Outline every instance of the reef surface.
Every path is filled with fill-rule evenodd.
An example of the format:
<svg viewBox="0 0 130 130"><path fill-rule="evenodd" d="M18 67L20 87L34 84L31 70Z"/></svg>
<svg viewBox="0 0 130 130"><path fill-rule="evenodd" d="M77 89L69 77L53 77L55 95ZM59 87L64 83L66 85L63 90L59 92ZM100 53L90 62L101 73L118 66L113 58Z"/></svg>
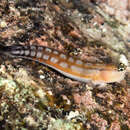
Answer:
<svg viewBox="0 0 130 130"><path fill-rule="evenodd" d="M5 130L18 129L25 130L29 129L40 130L62 130L102 130L106 129L115 130L128 130L130 127L130 68L129 64L130 60L130 4L129 0L120 1L116 0L38 0L1 0L0 5L0 43L7 45L20 45L42 45L51 47L79 58L87 62L96 63L98 62L103 64L112 63L118 65L120 62L126 65L127 70L125 78L119 83L114 83L102 85L96 85L91 82L85 83L73 80L62 75L54 70L35 62L17 58L12 58L1 53L0 62L0 129Z"/></svg>

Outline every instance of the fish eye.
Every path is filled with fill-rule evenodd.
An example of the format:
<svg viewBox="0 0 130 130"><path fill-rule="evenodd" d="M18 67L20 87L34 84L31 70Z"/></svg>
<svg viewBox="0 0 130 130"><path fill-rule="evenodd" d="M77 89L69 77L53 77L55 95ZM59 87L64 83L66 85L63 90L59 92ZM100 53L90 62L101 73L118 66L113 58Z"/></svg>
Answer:
<svg viewBox="0 0 130 130"><path fill-rule="evenodd" d="M124 63L119 63L118 67L118 71L124 71L126 69L126 65L122 64Z"/></svg>

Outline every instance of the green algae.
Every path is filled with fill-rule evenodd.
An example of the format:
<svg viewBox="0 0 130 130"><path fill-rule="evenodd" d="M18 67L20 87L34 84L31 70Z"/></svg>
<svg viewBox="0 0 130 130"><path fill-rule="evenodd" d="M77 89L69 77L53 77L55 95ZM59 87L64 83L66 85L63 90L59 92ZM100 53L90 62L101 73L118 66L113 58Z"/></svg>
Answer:
<svg viewBox="0 0 130 130"><path fill-rule="evenodd" d="M48 98L45 92L42 92L43 90L39 88L39 89L34 87L33 85L29 85L29 83L22 85L24 84L20 81L16 79L16 81L10 80L4 78L0 78L0 81L1 95L4 99L1 103L0 108L1 115L0 116L1 121L6 120L6 125L8 126L10 125L16 129L27 129L23 126L27 125L25 126L29 128L33 127L39 129L39 130L44 128L53 129L57 129L55 128L62 129L62 128L65 130L80 130L82 125L77 124L74 122L69 121L60 119L62 115L63 110L58 108L55 108L55 102L53 101L51 101L51 107L48 106L50 101L50 95ZM57 116L57 119L52 118L51 116L53 112L55 113L54 116ZM42 93L42 96L38 96L38 95ZM41 125L42 123L42 127Z"/></svg>
<svg viewBox="0 0 130 130"><path fill-rule="evenodd" d="M55 130L59 129L68 130L81 130L82 128L79 124L75 124L70 122L67 122L63 120L59 119L55 120L54 119L53 123L50 124L48 128L48 130Z"/></svg>

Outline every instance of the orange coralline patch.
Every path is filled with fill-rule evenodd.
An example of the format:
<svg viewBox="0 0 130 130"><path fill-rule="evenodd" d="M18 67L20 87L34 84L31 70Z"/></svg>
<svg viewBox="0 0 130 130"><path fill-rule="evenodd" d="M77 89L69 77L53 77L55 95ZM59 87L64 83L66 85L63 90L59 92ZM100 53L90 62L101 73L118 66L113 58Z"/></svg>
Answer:
<svg viewBox="0 0 130 130"><path fill-rule="evenodd" d="M96 125L96 127L97 125L99 129L100 128L102 130L106 129L106 126L108 126L108 122L102 117L101 117L96 113L97 114L92 114L91 117L91 123ZM115 130L117 129L112 129Z"/></svg>
<svg viewBox="0 0 130 130"><path fill-rule="evenodd" d="M46 46L48 45L48 42L44 41L40 38L36 38L36 40L39 45Z"/></svg>
<svg viewBox="0 0 130 130"><path fill-rule="evenodd" d="M60 13L61 11L60 7L56 5L52 6L54 7L56 11Z"/></svg>
<svg viewBox="0 0 130 130"><path fill-rule="evenodd" d="M77 31L73 30L69 32L69 35L73 37L80 38L81 38L81 36Z"/></svg>
<svg viewBox="0 0 130 130"><path fill-rule="evenodd" d="M82 105L85 109L86 108L90 110L94 108L97 108L99 106L94 102L96 101L92 98L92 94L91 91L86 91L86 92L81 94L77 93L73 93L74 102L79 106L81 107Z"/></svg>
<svg viewBox="0 0 130 130"><path fill-rule="evenodd" d="M113 121L110 127L111 130L120 130L121 129L120 125L120 121L119 123L118 119L114 121ZM117 118L119 118L118 116Z"/></svg>
<svg viewBox="0 0 130 130"><path fill-rule="evenodd" d="M0 34L2 38L7 38L11 37L22 34L23 32L24 34L24 30L23 29L19 29L16 27L12 28L9 28L5 31L1 32Z"/></svg>
<svg viewBox="0 0 130 130"><path fill-rule="evenodd" d="M93 24L96 20L97 24L99 24L100 25L104 23L104 19L100 16L99 15L95 15L95 16L92 20ZM91 25L93 26L92 23Z"/></svg>
<svg viewBox="0 0 130 130"><path fill-rule="evenodd" d="M35 39L31 40L30 39L30 44L37 44L35 43L39 44L37 45L48 46L48 42L45 40L48 39L44 36L43 36L39 38L37 38L34 40Z"/></svg>

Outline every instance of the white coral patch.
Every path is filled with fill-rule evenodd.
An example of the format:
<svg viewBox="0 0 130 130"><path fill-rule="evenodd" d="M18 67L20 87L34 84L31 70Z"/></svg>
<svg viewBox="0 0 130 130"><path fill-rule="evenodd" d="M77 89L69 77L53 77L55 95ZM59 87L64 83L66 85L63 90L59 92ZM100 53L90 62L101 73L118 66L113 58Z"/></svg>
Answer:
<svg viewBox="0 0 130 130"><path fill-rule="evenodd" d="M122 63L127 66L128 66L128 61L125 55L121 54L120 57L119 61L121 62L119 63Z"/></svg>

